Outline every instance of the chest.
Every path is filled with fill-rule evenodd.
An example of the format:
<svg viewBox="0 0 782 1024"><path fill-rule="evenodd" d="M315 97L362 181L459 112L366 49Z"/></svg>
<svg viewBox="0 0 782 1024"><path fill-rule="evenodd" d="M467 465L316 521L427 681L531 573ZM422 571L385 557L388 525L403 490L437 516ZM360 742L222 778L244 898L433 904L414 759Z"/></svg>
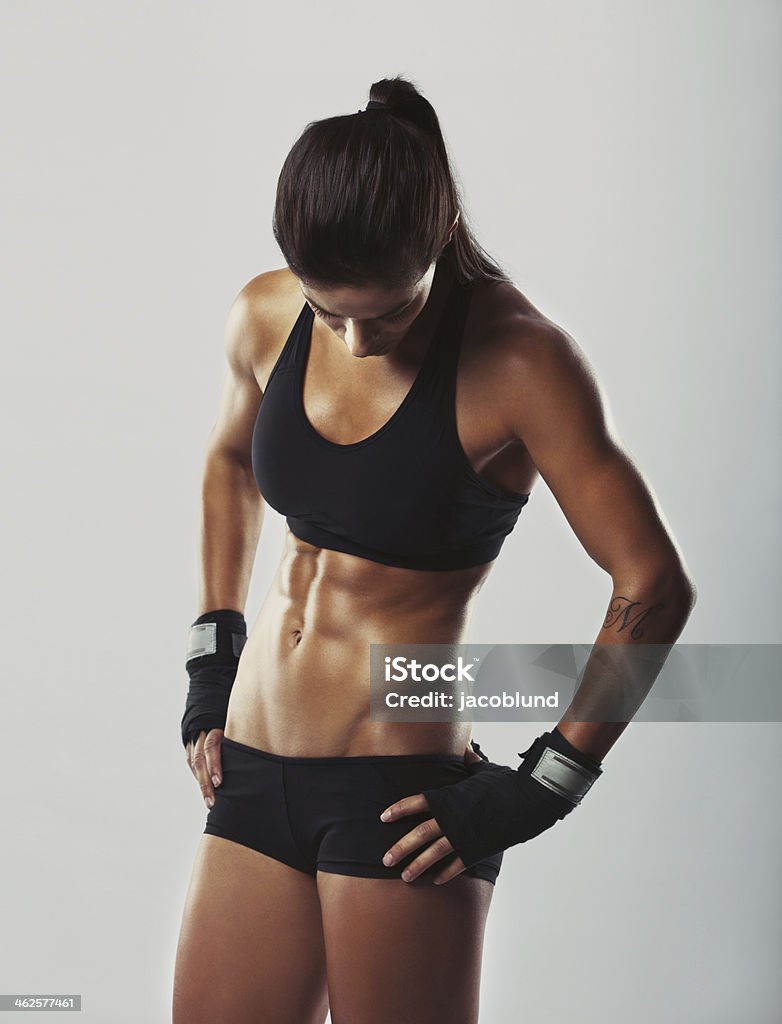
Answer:
<svg viewBox="0 0 782 1024"><path fill-rule="evenodd" d="M466 329L454 358L446 358L429 365L420 351L417 359L358 359L343 351L327 329L316 322L313 326L311 342L300 372L299 391L303 415L316 433L334 444L348 447L391 429L417 407L429 403L439 404L439 414L452 417L457 442L473 466L481 467L514 441L502 427L502 419L493 401L490 383L481 372L477 336ZM453 343L456 339L445 339L446 343Z"/></svg>

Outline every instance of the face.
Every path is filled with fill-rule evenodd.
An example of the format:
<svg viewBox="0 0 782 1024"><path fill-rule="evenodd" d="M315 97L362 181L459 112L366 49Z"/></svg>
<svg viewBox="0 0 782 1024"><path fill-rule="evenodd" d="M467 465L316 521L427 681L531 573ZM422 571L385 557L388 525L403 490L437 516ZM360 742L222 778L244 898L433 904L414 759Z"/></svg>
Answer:
<svg viewBox="0 0 782 1024"><path fill-rule="evenodd" d="M322 288L300 284L303 295L315 314L343 341L352 355L361 358L374 355L382 355L390 351L400 342L424 307L431 291L437 263L433 263L423 277L413 285L403 289L388 289L375 285Z"/></svg>

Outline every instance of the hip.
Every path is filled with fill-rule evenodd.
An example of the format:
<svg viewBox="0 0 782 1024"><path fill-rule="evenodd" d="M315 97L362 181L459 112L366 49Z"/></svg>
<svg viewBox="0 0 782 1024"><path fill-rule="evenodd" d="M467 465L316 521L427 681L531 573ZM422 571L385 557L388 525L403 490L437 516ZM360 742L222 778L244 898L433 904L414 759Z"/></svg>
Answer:
<svg viewBox="0 0 782 1024"><path fill-rule="evenodd" d="M416 851L390 868L383 864L384 853L418 824L432 816L426 811L384 823L379 816L388 805L423 790L457 783L471 772L462 758L445 753L334 757L286 756L239 742L228 733L223 740L223 782L216 792L216 803L209 812L205 831L246 845L314 876L317 871L382 878L398 878L407 863L421 851ZM501 851L467 869L467 874L494 882L502 863ZM419 877L425 883L445 866L440 862Z"/></svg>

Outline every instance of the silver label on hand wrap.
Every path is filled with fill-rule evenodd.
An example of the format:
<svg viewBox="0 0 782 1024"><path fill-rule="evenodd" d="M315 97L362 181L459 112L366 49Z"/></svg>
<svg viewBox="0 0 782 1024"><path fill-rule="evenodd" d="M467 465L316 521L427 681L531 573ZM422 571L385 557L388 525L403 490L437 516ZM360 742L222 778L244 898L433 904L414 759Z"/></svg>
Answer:
<svg viewBox="0 0 782 1024"><path fill-rule="evenodd" d="M566 756L548 746L530 775L551 790L574 804L578 804L598 776Z"/></svg>
<svg viewBox="0 0 782 1024"><path fill-rule="evenodd" d="M214 654L217 649L217 623L203 623L191 626L189 636L186 660L207 655Z"/></svg>

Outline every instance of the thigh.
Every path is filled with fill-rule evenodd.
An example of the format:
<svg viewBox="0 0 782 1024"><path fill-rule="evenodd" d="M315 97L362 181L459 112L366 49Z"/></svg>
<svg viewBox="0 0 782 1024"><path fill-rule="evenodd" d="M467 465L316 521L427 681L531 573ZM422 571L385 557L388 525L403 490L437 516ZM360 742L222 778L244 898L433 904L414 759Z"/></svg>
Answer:
<svg viewBox="0 0 782 1024"><path fill-rule="evenodd" d="M206 834L201 837L187 894L176 957L173 1002L173 1024L323 1024L327 1010L325 954L319 900L315 878L252 849L222 837Z"/></svg>
<svg viewBox="0 0 782 1024"><path fill-rule="evenodd" d="M477 1024L484 930L494 888L488 880L461 875L439 887L420 877L411 884L395 878L367 878L317 872L326 949L329 994L333 1024L370 1021L374 1024Z"/></svg>

